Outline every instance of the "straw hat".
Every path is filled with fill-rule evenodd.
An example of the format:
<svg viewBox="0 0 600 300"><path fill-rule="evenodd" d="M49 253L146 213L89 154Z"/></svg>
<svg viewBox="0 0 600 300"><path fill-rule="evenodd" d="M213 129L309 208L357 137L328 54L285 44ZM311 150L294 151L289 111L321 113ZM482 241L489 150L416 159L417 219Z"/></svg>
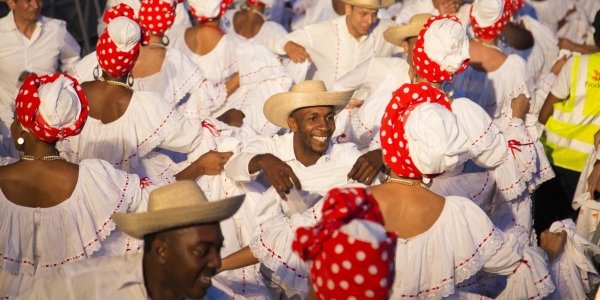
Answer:
<svg viewBox="0 0 600 300"><path fill-rule="evenodd" d="M391 26L386 29L384 33L384 37L386 41L402 48L402 42L409 38L418 36L424 25L429 18L434 15L424 13L413 16L406 25L402 24Z"/></svg>
<svg viewBox="0 0 600 300"><path fill-rule="evenodd" d="M112 215L112 218L121 231L135 238L142 239L145 235L175 228L217 222L227 219L233 215L240 207L246 195L242 195L211 202L208 201L200 188L194 181L188 180L182 180L157 189L150 194L148 205L148 211L143 213L116 213Z"/></svg>
<svg viewBox="0 0 600 300"><path fill-rule="evenodd" d="M289 92L278 93L272 96L265 102L263 109L264 114L268 121L282 128L288 128L287 120L291 113L300 108L320 106L334 106L335 115L345 108L355 91L332 92L328 92L323 81L315 80L307 80L294 85Z"/></svg>
<svg viewBox="0 0 600 300"><path fill-rule="evenodd" d="M356 6L369 9L375 9L386 8L390 6L396 2L395 0L341 0L344 2L349 5Z"/></svg>

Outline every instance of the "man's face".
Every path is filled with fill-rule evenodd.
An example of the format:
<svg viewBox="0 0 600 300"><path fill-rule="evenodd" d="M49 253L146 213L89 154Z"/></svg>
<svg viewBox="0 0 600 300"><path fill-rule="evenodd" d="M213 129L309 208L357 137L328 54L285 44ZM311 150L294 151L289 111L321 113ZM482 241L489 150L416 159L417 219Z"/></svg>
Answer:
<svg viewBox="0 0 600 300"><path fill-rule="evenodd" d="M345 10L349 20L349 25L353 27L359 34L364 35L368 34L371 28L377 21L377 16L378 10L374 9L369 9L350 5L346 4Z"/></svg>
<svg viewBox="0 0 600 300"><path fill-rule="evenodd" d="M13 10L13 14L18 18L28 21L34 22L38 20L43 4L43 0L8 0L7 3L10 9Z"/></svg>
<svg viewBox="0 0 600 300"><path fill-rule="evenodd" d="M296 110L288 119L288 125L301 144L302 148L321 155L327 151L331 137L335 129L334 115L335 115L333 106L320 106L316 107L309 107Z"/></svg>
<svg viewBox="0 0 600 300"><path fill-rule="evenodd" d="M160 233L158 239L162 240L167 246L165 263L166 277L172 290L187 298L202 298L211 284L211 277L216 274L216 269L221 266L221 261L220 252L224 239L220 228L219 223L211 223L182 228Z"/></svg>

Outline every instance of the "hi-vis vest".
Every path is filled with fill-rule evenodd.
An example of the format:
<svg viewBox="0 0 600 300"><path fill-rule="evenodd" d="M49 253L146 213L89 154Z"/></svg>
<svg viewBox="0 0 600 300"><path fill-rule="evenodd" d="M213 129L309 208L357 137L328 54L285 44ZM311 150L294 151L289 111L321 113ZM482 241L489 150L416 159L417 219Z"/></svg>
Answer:
<svg viewBox="0 0 600 300"><path fill-rule="evenodd" d="M554 104L554 111L546 125L546 137L543 141L547 156L553 165L578 172L582 171L586 161L594 146L594 135L600 128L600 53L589 55L575 56L571 76L572 80L569 98L564 101Z"/></svg>

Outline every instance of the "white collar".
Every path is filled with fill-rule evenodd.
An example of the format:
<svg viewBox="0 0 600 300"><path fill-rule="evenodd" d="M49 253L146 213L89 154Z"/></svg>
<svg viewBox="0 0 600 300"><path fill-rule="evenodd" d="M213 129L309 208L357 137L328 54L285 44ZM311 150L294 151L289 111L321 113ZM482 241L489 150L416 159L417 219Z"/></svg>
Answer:
<svg viewBox="0 0 600 300"><path fill-rule="evenodd" d="M14 19L14 15L12 9L7 16L0 18L0 31L3 32L9 32L15 30L19 30ZM36 24L38 26L44 27L45 23L43 16L40 15Z"/></svg>
<svg viewBox="0 0 600 300"><path fill-rule="evenodd" d="M282 136L283 141L282 150L282 155L280 158L283 162L287 162L297 160L294 149L294 141L293 136L294 138L295 133L291 132ZM326 152L322 156L319 160L324 159L329 162L330 158L331 150L333 146L333 141L329 141L329 146Z"/></svg>

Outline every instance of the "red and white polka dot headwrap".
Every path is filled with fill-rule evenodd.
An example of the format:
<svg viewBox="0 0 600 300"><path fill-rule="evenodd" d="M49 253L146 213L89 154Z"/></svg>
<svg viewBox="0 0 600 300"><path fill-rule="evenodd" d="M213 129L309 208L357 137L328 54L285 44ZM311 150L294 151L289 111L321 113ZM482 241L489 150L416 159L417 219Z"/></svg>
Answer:
<svg viewBox="0 0 600 300"><path fill-rule="evenodd" d="M413 54L413 65L418 76L432 82L439 82L451 80L454 74L464 71L468 67L470 54L468 39L465 31L457 17L446 15L442 15L429 18L420 32L414 47Z"/></svg>
<svg viewBox="0 0 600 300"><path fill-rule="evenodd" d="M525 0L506 0L512 2L512 10L511 15L514 15L519 10L524 7L525 3Z"/></svg>
<svg viewBox="0 0 600 300"><path fill-rule="evenodd" d="M258 6L267 5L269 6L272 5L274 1L272 0L246 0L249 4Z"/></svg>
<svg viewBox="0 0 600 300"><path fill-rule="evenodd" d="M37 139L49 143L60 141L67 137L78 135L87 120L89 108L87 99L76 79L66 74L52 74L39 77L35 74L31 74L24 82L20 89L15 101L16 115L23 129L33 135Z"/></svg>
<svg viewBox="0 0 600 300"><path fill-rule="evenodd" d="M143 0L139 12L139 24L153 35L163 35L166 30L173 24L175 17L175 9L178 2L174 0Z"/></svg>
<svg viewBox="0 0 600 300"><path fill-rule="evenodd" d="M311 269L311 281L318 299L339 299L341 295L352 295L357 299L387 299L394 279L394 258L397 235L385 231L383 219L379 206L368 190L359 188L336 189L330 191L324 199L323 214L322 220L315 226L311 228L304 227L298 228L292 248L304 260L312 260ZM359 228L364 229L362 235Z"/></svg>
<svg viewBox="0 0 600 300"><path fill-rule="evenodd" d="M132 9L128 6L124 4L120 4L108 10L105 14L104 21L109 24L97 41L96 53L99 64L103 71L113 77L123 77L133 68L139 55L139 50L142 45L147 45L150 38L150 33L146 30L138 25L137 20Z"/></svg>
<svg viewBox="0 0 600 300"><path fill-rule="evenodd" d="M500 35L508 22L513 12L514 7L513 6L511 0L478 0L471 6L470 17L475 36L479 38L488 39L493 39Z"/></svg>
<svg viewBox="0 0 600 300"><path fill-rule="evenodd" d="M209 22L214 20L222 16L227 10L231 4L232 4L233 0L189 0L188 3L193 16L200 23Z"/></svg>

